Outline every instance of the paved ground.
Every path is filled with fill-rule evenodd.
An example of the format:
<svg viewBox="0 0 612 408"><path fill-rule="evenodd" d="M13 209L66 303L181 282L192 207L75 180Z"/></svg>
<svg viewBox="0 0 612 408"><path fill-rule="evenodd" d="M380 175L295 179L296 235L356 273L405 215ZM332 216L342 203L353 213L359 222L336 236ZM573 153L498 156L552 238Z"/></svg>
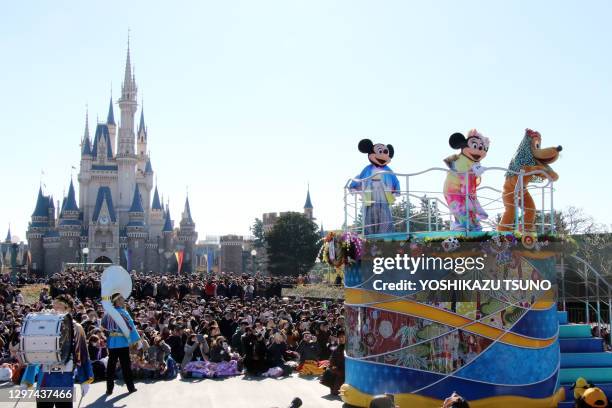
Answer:
<svg viewBox="0 0 612 408"><path fill-rule="evenodd" d="M84 398L81 407L155 408L204 407L235 408L287 408L295 396L302 399L304 408L340 408L344 405L338 398L329 395L329 389L319 384L317 379L302 378L295 376L278 380L267 378L247 378L240 376L220 380L200 379L179 379L146 383L141 382L135 383L138 391L128 395L126 387L119 383L110 397L105 396L105 383L93 383L88 393ZM20 402L16 408L33 408L36 404ZM13 408L15 403L0 402L0 408ZM77 386L75 408L77 407L80 396L80 390Z"/></svg>

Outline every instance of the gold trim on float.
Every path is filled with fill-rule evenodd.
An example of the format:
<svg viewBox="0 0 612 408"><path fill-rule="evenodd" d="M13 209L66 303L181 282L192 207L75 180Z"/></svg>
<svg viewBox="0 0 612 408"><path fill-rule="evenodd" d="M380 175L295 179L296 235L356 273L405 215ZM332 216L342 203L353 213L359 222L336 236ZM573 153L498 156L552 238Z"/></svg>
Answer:
<svg viewBox="0 0 612 408"><path fill-rule="evenodd" d="M518 396L507 395L485 398L468 402L472 408L512 408L516 407L527 408L556 408L560 402L565 400L565 390L562 386L551 397L537 399ZM443 401L441 400L416 394L406 393L394 394L395 403L401 408L438 408L442 406ZM373 396L362 392L348 384L343 384L340 390L340 395L343 402L356 407L364 408L369 406Z"/></svg>

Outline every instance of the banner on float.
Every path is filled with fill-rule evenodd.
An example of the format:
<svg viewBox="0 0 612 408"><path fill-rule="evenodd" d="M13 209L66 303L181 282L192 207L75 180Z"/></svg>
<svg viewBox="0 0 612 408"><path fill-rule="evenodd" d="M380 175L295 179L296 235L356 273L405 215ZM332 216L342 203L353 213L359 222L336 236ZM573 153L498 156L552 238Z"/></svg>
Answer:
<svg viewBox="0 0 612 408"><path fill-rule="evenodd" d="M184 251L180 250L182 251L177 251L175 252L175 256L177 261L178 267L178 273L180 274L181 272L184 255Z"/></svg>

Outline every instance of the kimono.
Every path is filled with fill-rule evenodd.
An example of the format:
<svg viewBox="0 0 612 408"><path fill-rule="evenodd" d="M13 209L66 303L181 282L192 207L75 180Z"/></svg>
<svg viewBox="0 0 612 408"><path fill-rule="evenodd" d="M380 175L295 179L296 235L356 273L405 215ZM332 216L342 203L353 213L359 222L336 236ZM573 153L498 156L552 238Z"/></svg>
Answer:
<svg viewBox="0 0 612 408"><path fill-rule="evenodd" d="M88 384L94 382L94 377L92 365L89 357L85 333L81 325L73 320L74 329L73 330L74 335L72 349L72 355L69 361L65 364L56 365L40 364L29 364L25 369L21 380L21 384L29 387L35 384L38 389L53 388L68 389L72 391L74 384Z"/></svg>
<svg viewBox="0 0 612 408"><path fill-rule="evenodd" d="M444 195L448 205L449 209L453 216L454 220L451 226L452 230L466 231L466 225L469 231L482 231L480 221L489 217L484 210L477 199L477 188L481 181L479 173L479 163L473 161L461 153L456 160L450 163L451 170L455 172L448 172L444 186ZM466 187L467 189L467 201L466 198Z"/></svg>
<svg viewBox="0 0 612 408"><path fill-rule="evenodd" d="M353 180L349 186L350 191L363 191L363 196L365 235L394 232L393 219L390 206L395 202L395 196L399 195L400 187L399 179L393 173L377 174L386 171L392 171L388 166L380 167L370 164L364 168L356 178L360 180L367 179L363 181Z"/></svg>

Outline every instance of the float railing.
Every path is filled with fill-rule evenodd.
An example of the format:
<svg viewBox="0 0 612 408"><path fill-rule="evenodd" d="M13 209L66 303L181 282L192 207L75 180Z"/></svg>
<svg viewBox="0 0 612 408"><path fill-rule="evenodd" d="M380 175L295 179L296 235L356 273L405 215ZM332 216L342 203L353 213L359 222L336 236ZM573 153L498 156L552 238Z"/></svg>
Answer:
<svg viewBox="0 0 612 408"><path fill-rule="evenodd" d="M436 174L445 176L450 173L463 177L466 181L465 192L465 224L460 230L469 233L471 229L469 215L472 206L469 182L471 172L459 173L446 168L434 167L415 173L396 173L389 171L383 171L362 179L350 178L344 186L344 230L356 232L363 236L377 223L368 224L365 211L366 207L373 204L374 200L368 199L374 191L368 188L370 181L386 174L394 174L400 181L400 189L392 192L396 198L395 203L391 206L392 232L409 234L417 232L433 232L457 230L457 227L453 228L454 214L449 207L442 190L432 190L426 187L419 188L417 181L420 179L428 181L429 186L436 178ZM539 233L555 233L554 191L553 180L542 170L516 172L502 167L488 167L480 174L499 172L518 176L512 198L515 214L513 224L505 226L512 230L525 231L525 190L535 198L540 198L541 205L539 210L533 209L536 213L536 223ZM504 211L503 191L490 185L481 185L474 190L482 208L492 216ZM483 231L497 229L499 222L488 220L482 226ZM531 176L542 180L524 185L524 179ZM417 212L411 200L419 200L421 207ZM443 186L443 181L439 179L439 185Z"/></svg>

